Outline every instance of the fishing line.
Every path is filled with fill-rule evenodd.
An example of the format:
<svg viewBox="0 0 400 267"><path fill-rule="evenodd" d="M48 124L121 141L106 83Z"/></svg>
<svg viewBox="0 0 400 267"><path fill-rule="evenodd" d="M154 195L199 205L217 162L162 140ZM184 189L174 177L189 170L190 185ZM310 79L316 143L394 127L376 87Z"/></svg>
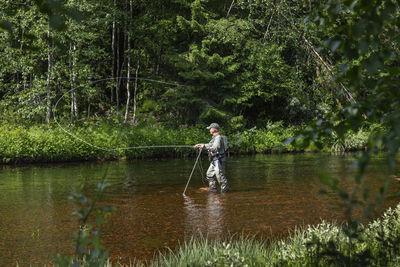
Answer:
<svg viewBox="0 0 400 267"><path fill-rule="evenodd" d="M60 102L66 95L79 88L83 87L83 84L73 88L69 90L60 97L56 102L53 109L53 114L54 120L59 128L68 135L85 144L96 149L111 152L122 150L144 149L147 148L193 148L193 145L164 145L142 146L137 146L118 148L107 148L98 146L91 143L79 137L67 130L63 127L61 125L57 119L56 111L57 107ZM130 80L136 79L144 81L154 82L174 86L180 86L184 87L185 85L176 84L162 81L145 78L135 77L136 78L131 77ZM195 169L200 157L202 149L200 147L199 153L197 157L194 165L183 193L184 196ZM129 79L126 77L118 77L114 78L107 78L94 81L89 84L93 85L100 82L113 80L120 79ZM203 167L199 166L202 177L202 180L204 184Z"/></svg>
<svg viewBox="0 0 400 267"><path fill-rule="evenodd" d="M69 90L65 93L59 98L54 106L53 110L53 114L54 120L59 128L67 134L72 137L87 145L97 149L109 152L123 150L143 149L146 148L191 148L194 146L188 145L165 145L143 146L137 146L117 148L107 148L98 146L91 143L79 137L62 127L57 119L56 111L58 105L63 98L68 94L75 90L80 88L85 85L80 85ZM147 78L143 78L137 77L138 80L147 81L164 84L174 86L180 87L184 87L188 85L183 85L172 83L151 79ZM101 82L119 79L128 79L127 77L117 77L113 78L107 78L94 81L88 84L92 85ZM129 79L131 80L136 79L136 76Z"/></svg>

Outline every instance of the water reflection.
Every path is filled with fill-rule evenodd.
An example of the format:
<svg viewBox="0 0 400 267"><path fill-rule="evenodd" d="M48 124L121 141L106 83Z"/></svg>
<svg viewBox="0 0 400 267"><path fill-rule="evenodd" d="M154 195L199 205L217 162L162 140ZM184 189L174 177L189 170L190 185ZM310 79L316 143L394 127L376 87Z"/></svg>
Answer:
<svg viewBox="0 0 400 267"><path fill-rule="evenodd" d="M197 199L186 196L184 197L185 213L185 235L191 235L197 232L200 232L210 237L216 237L221 236L225 233L227 222L226 224L227 216L225 209L226 205L225 206L226 194L209 193L205 192L202 193L206 200L204 204L201 204L202 197Z"/></svg>
<svg viewBox="0 0 400 267"><path fill-rule="evenodd" d="M186 199L181 196L194 162L193 159L161 160L147 160L127 162L83 163L21 167L17 168L5 167L0 170L0 266L14 266L17 260L21 266L31 265L36 266L50 263L57 253L70 254L73 250L72 233L77 230L76 219L70 217L74 205L67 199L73 186L83 182L86 189L85 194L91 196L96 185L104 175L104 170L108 169L107 182L111 185L107 190L106 203L117 208L102 238L106 247L111 248L111 256L115 258L122 257L122 262L129 263L131 259L150 260L158 251L168 247L174 248L182 242L199 232L211 238L223 237L228 233L240 232L251 235L260 233L266 236L278 236L299 225L318 223L320 219L340 221L344 219L342 210L339 205L340 201L336 193L330 192L324 196L317 194L322 186L317 176L318 171L341 178L340 185L350 190L354 185L351 155L299 154L297 155L261 155L231 158L228 163L227 171L232 191L227 194L201 193L197 189L203 186L200 174L196 173L189 186ZM373 163L364 179L365 184L371 188L371 197L377 192L384 182L378 158ZM398 198L385 202L386 207L396 205ZM360 209L356 215L362 214Z"/></svg>
<svg viewBox="0 0 400 267"><path fill-rule="evenodd" d="M207 195L207 207L206 205L207 220L206 225L207 223L207 233L212 233L216 235L221 235L223 232L223 227L227 224L223 223L225 222L224 203L224 198L225 194L219 194L211 193Z"/></svg>
<svg viewBox="0 0 400 267"><path fill-rule="evenodd" d="M200 205L196 204L192 198L186 195L184 195L184 200L185 220L185 235L189 234L187 233L197 232L201 231L201 225L203 221L202 218L201 209Z"/></svg>

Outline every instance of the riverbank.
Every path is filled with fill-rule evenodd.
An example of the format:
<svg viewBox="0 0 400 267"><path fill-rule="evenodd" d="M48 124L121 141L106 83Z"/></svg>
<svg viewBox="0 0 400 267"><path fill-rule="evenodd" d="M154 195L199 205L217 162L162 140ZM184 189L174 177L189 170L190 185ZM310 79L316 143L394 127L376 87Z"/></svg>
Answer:
<svg viewBox="0 0 400 267"><path fill-rule="evenodd" d="M322 222L317 225L295 230L289 238L277 241L273 241L269 244L250 238L241 238L234 240L208 242L206 238L193 239L183 245L177 251L157 257L150 265L155 266L256 266L384 266L398 266L400 262L400 205L393 209L389 208L381 217L365 225L359 224L355 231L349 229L348 225L340 225L333 223Z"/></svg>
<svg viewBox="0 0 400 267"><path fill-rule="evenodd" d="M319 224L314 226L308 226L302 229L295 229L288 238L281 240L275 240L261 241L252 237L232 237L226 240L209 241L205 236L195 237L181 245L177 250L158 255L149 263L114 264L110 259L103 264L107 267L119 266L142 267L146 266L159 267L176 267L199 266L217 267L230 266L400 266L400 204L395 209L390 208L379 218L365 225L359 224L354 228L346 224L340 225L323 221Z"/></svg>
<svg viewBox="0 0 400 267"><path fill-rule="evenodd" d="M193 156L198 152L190 147L125 149L129 147L146 146L163 146L184 145L191 146L197 143L209 142L210 135L203 125L196 127L169 128L158 124L134 126L104 122L96 122L90 124L68 127L66 132L56 125L27 126L6 124L0 125L0 163L11 164L38 162L54 162L125 159L143 158L178 157L188 157ZM280 122L272 124L272 123L261 129L256 128L226 132L229 142L229 153L238 154L285 152L314 151L318 149L313 143L302 149L295 148L291 145L283 145L284 141L295 136L302 130L304 126L285 126ZM343 141L326 138L321 146L324 151L338 150L343 151L352 151L364 149L367 143L370 127L356 133L352 133Z"/></svg>

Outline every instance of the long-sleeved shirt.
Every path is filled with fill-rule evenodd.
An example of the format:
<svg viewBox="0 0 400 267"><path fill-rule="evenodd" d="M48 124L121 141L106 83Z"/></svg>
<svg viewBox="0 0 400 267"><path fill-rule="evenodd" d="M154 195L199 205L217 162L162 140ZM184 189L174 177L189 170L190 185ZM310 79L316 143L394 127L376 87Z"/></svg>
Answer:
<svg viewBox="0 0 400 267"><path fill-rule="evenodd" d="M219 134L215 135L214 135L208 144L205 144L205 147L207 151L211 153L212 156L219 154L219 155L223 155L225 151L225 148L224 141L221 135Z"/></svg>

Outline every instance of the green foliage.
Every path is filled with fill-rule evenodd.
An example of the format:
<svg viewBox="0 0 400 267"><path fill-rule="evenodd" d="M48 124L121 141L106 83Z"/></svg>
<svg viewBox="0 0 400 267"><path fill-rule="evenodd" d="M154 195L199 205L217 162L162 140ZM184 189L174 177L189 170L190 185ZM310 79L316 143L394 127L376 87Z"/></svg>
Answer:
<svg viewBox="0 0 400 267"><path fill-rule="evenodd" d="M144 146L161 146L186 145L190 146L199 143L207 143L211 137L204 124L197 127L166 127L156 123L142 124L138 126L132 126L124 124L100 120L101 121L83 122L72 127L64 126L68 134L55 125L45 126L21 126L7 123L0 125L0 159L1 163L49 162L107 159L127 159L150 157L180 157L195 156L195 149L178 147L160 148L147 148L137 149L133 147ZM303 126L286 126L281 122L274 123L268 122L264 128L243 129L240 117L231 122L231 126L222 133L228 136L229 153L234 154L309 151L317 150L316 145L312 142L299 148L289 144L281 145L286 140L297 135L303 130ZM368 142L367 138L370 132L382 127L375 125L353 134L349 134L344 140L338 139L331 136L325 139L322 145L326 151L351 151L365 149Z"/></svg>
<svg viewBox="0 0 400 267"><path fill-rule="evenodd" d="M364 129L360 129L356 132L350 131L346 134L342 140L338 139L335 140L333 145L331 146L331 150L335 152L354 151L359 151L365 149L368 143L368 139L370 131L362 130Z"/></svg>
<svg viewBox="0 0 400 267"><path fill-rule="evenodd" d="M340 225L323 221L319 224L314 226L308 226L303 229L296 229L288 238L266 244L253 238L243 238L226 240L208 241L205 237L193 238L184 244L175 251L167 254L162 254L152 262L150 266L368 266L397 266L400 262L399 254L400 250L400 204L394 209L389 208L381 217L366 225L358 224L356 233L350 240L348 233L350 225L346 224Z"/></svg>
<svg viewBox="0 0 400 267"><path fill-rule="evenodd" d="M383 264L387 266L396 266L399 262L398 254L400 249L399 229L400 225L399 214L400 216L400 207L398 206L393 210L389 208L382 217L375 220L367 225L358 224L357 229L353 229L353 234L350 239L348 233L350 225L337 226L336 224L331 224L324 222L316 226L311 226L302 231L296 231L292 237L285 241L281 241L270 247L281 255L274 261L279 265L288 266L295 263L305 266L321 265L328 266L341 266L358 265L379 266Z"/></svg>
<svg viewBox="0 0 400 267"><path fill-rule="evenodd" d="M266 264L265 257L266 247L264 243L251 238L241 236L238 239L233 237L229 239L225 240L208 241L206 237L202 236L198 237L195 237L186 242L174 252L172 251L166 254L162 254L151 262L149 266L174 266L178 267L189 266L211 266L215 267L230 266L262 266Z"/></svg>
<svg viewBox="0 0 400 267"><path fill-rule="evenodd" d="M73 137L66 133L56 126L38 126L28 127L5 125L0 126L0 137L2 138L0 142L0 160L4 163L39 162L48 162L105 159L154 157L161 156L165 157L184 156L192 155L196 152L189 148L166 148L144 149L134 149L128 150L124 148L136 146L175 145L193 145L200 142L207 142L209 138L207 130L194 128L165 128L161 126L153 125L135 127L124 125L116 125L111 123L101 122L88 125L82 125L78 127L72 128L67 127L67 131L76 137Z"/></svg>
<svg viewBox="0 0 400 267"><path fill-rule="evenodd" d="M205 266L231 266L233 265L248 266L245 262L245 258L241 256L239 251L234 251L236 250L231 249L231 245L232 244L223 242L222 244L222 248L218 248L220 249L214 247L214 253L215 257L213 260L207 261L207 265Z"/></svg>
<svg viewBox="0 0 400 267"><path fill-rule="evenodd" d="M139 80L137 87L137 98L136 123L152 120L171 126L208 124L216 120L222 125L229 126L232 120L240 118L240 125L234 127L263 127L269 121L282 121L286 123L299 124L311 119L322 112L322 106L329 110L332 106L331 86L323 78L322 72L314 62L297 29L301 26L303 15L309 12L308 1L292 3L267 1L235 1L228 15L229 4L217 0L187 1L165 0L148 3L141 1L96 1L92 0L76 1L38 1L30 0L23 4L6 1L0 8L0 12L5 15L0 24L7 31L0 31L0 110L13 113L12 121L34 121L41 124L50 114L51 108L61 95L66 94L58 106L57 113L75 121L94 116L105 118L112 114L125 111L128 96L126 79L117 78L127 76L129 64L131 77L137 68L139 78L150 78L157 81ZM319 37L312 35L311 41L320 45ZM110 79L106 82L93 84L97 79ZM75 112L71 107L75 100L77 108ZM132 117L132 104L127 113ZM15 44L9 44L10 37ZM170 86L177 83L184 86ZM75 87L74 96L70 91ZM131 45L128 50L128 37Z"/></svg>
<svg viewBox="0 0 400 267"><path fill-rule="evenodd" d="M399 254L400 250L400 204L394 209L390 208L380 217L365 225L361 224L354 226L347 224L340 225L323 221L319 224L295 230L286 238L282 240L272 240L268 244L253 237L235 236L226 239L210 241L207 237L201 235L193 237L185 242L174 251L159 254L147 265L152 266L208 266L212 267L233 266L383 266L398 266L400 262ZM101 231L92 231L92 237L88 236L88 227L80 230L80 237L76 239L78 249L75 257L65 257L59 256L56 262L57 266L81 266L122 266L107 259L107 252L103 251L99 238ZM98 196L95 203L91 202L80 193L75 192L71 196L77 207L77 214L81 221L90 213L97 213L97 226L102 228L102 220L98 221L98 218L106 218L112 209L110 208L97 206ZM98 192L104 193L105 185L99 185ZM128 266L144 266L141 262ZM353 232L349 239L349 231ZM97 249L88 250L89 247Z"/></svg>
<svg viewBox="0 0 400 267"><path fill-rule="evenodd" d="M18 46L23 44L23 40L16 38L15 33L17 29L18 24L14 21L8 18L15 16L18 12L18 10L22 10L26 11L30 9L34 9L38 11L41 15L46 17L47 22L50 28L59 31L65 30L67 26L66 23L68 19L72 19L77 22L81 21L83 15L77 10L79 9L72 8L68 5L66 0L56 1L37 0L33 1L29 1L26 3L3 3L5 4L3 8L5 14L2 16L2 20L0 22L0 29L8 33L8 40L12 46L10 47L18 48ZM28 33L25 37L31 40L35 40L35 36ZM33 48L28 43L27 47Z"/></svg>
<svg viewBox="0 0 400 267"><path fill-rule="evenodd" d="M85 188L81 185L75 189L69 197L70 200L74 201L76 208L72 215L77 217L79 222L80 227L79 231L75 236L75 241L76 247L74 256L64 256L58 255L56 259L56 266L64 267L73 266L101 266L110 265L108 260L109 252L104 250L100 238L104 230L104 225L107 219L115 209L114 207L105 206L100 203L105 197L105 190L108 185L104 182L107 174L107 170L102 178L102 182L97 185L95 198L91 199L86 197L83 192ZM89 224L89 218L95 216L95 225Z"/></svg>
<svg viewBox="0 0 400 267"><path fill-rule="evenodd" d="M232 136L229 136L229 141L230 151L235 151L245 153L264 153L282 151L295 151L294 147L290 145L286 145L282 147L282 143L287 139L293 136L297 132L302 128L298 127L284 127L283 122L273 123L269 122L264 129L258 129L254 128L233 133Z"/></svg>
<svg viewBox="0 0 400 267"><path fill-rule="evenodd" d="M317 28L327 35L325 50L329 50L341 59L337 62L338 77L337 81L342 83L342 93L347 96L349 102L334 109L312 122L292 143L302 146L313 142L317 143L334 137L336 141L332 146L332 150L342 150L353 146L357 148L365 144L366 148L362 154L357 160L358 172L355 177L358 184L362 184L362 179L372 155L381 150L386 150L387 163L389 170L393 173L397 172L396 160L400 146L399 129L400 108L397 100L398 96L399 77L398 64L400 62L398 44L395 40L400 14L399 4L389 0L385 1L331 1L319 7L312 16L306 18L306 26L313 31ZM349 209L353 208L353 203L363 203L369 198L369 194L363 194L363 200L358 198L357 189L350 193L346 193ZM386 189L382 188L379 198L381 200ZM369 132L364 130L370 126ZM354 217L347 220L353 221Z"/></svg>
<svg viewBox="0 0 400 267"><path fill-rule="evenodd" d="M353 217L352 211L355 206L363 206L367 217L376 205L381 203L390 183L389 177L372 204L367 190L360 194L363 178L373 154L383 149L386 153L388 170L393 173L398 173L397 158L400 147L400 134L399 127L400 109L398 101L399 72L398 65L400 58L397 33L400 16L400 8L396 1L343 1L335 0L322 4L313 15L305 19L307 29L313 31L317 29L326 35L325 48L339 58L336 65L338 75L336 80L341 84L341 91L349 102L328 112L321 118L314 120L299 136L287 143L303 146L313 142L317 143L334 137L333 151L353 147L365 146L365 151L355 160L359 170L355 176L357 186L349 192L339 186L337 180L323 176L324 180L346 201L345 215L349 223L343 229L342 238L348 241L334 240L322 245L319 237L310 244L317 247L318 261L307 264L340 265L377 265L398 266L399 238L386 233L391 232L397 234L399 207L394 213L390 210L384 215L384 219L376 221L368 227L364 227L358 223L359 219ZM370 131L364 131L369 127Z"/></svg>

